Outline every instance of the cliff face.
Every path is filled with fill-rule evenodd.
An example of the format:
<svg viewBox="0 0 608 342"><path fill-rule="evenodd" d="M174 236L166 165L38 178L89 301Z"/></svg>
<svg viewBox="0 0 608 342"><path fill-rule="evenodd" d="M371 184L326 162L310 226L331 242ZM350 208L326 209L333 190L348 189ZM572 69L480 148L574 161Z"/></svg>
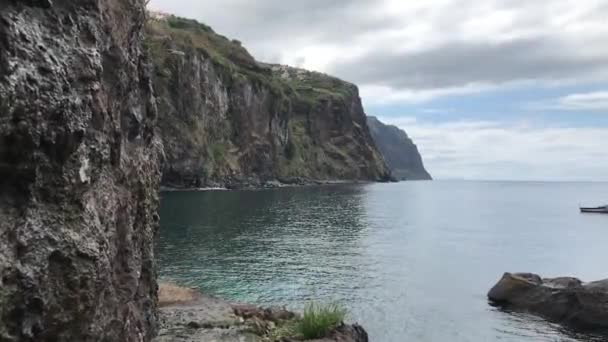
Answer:
<svg viewBox="0 0 608 342"><path fill-rule="evenodd" d="M215 33L208 27L194 21L169 16L150 21L147 28L147 45L155 63L154 81L159 107L159 127L165 147L166 159L163 181L166 186L181 187L258 185L268 181L278 180L289 183L296 183L306 180L385 180L391 176L370 136L357 88L353 85L326 75L282 66L257 63L238 41L231 41Z"/></svg>
<svg viewBox="0 0 608 342"><path fill-rule="evenodd" d="M432 180L431 175L425 170L422 159L417 147L404 131L394 126L384 124L374 117L370 116L367 120L373 138L392 172L393 176L399 180Z"/></svg>
<svg viewBox="0 0 608 342"><path fill-rule="evenodd" d="M143 341L151 339L156 322L156 285L152 246L160 171L157 160L159 143L154 136L156 109L149 76L141 48L141 31L145 18L143 0L14 1L0 0L0 341Z"/></svg>

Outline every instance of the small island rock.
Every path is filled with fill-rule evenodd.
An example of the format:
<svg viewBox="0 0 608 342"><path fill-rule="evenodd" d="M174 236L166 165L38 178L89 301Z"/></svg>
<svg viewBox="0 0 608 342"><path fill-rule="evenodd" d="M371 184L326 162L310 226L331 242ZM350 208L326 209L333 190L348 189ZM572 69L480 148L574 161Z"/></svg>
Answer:
<svg viewBox="0 0 608 342"><path fill-rule="evenodd" d="M495 305L508 308L524 310L544 317L551 321L563 324L576 329L587 330L601 330L608 329L608 279L595 282L585 283L576 278L566 277L544 279L535 274L525 273L505 273L499 281L488 293L489 300Z"/></svg>

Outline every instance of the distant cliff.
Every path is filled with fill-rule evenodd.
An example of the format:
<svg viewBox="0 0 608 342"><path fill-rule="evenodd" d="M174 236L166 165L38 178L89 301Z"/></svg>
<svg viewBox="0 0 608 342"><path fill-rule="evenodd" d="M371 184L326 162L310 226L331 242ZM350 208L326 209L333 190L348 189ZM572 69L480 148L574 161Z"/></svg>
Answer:
<svg viewBox="0 0 608 342"><path fill-rule="evenodd" d="M159 111L159 130L165 146L166 160L162 184L173 187L234 186L259 185L276 180L287 183L299 183L315 180L359 180L380 181L390 179L390 172L372 140L356 86L327 75L283 66L262 64L256 61L238 41L229 39L217 34L209 27L196 21L169 16L156 16L147 25L147 46L153 59L155 69L153 77Z"/></svg>
<svg viewBox="0 0 608 342"><path fill-rule="evenodd" d="M404 131L395 126L382 124L376 117L368 116L367 122L372 135L379 149L383 155L389 167L392 171L393 176L399 180L432 180L431 175L425 170L422 159L417 147Z"/></svg>

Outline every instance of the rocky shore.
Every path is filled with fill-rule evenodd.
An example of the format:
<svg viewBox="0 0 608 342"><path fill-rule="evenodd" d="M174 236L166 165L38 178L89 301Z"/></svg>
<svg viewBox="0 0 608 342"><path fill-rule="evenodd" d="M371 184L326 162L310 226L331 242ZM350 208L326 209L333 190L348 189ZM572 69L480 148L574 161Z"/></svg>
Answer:
<svg viewBox="0 0 608 342"><path fill-rule="evenodd" d="M193 289L185 288L170 284L161 284L159 292L159 333L154 342L183 342L214 341L219 342L238 341L247 342L302 341L302 338L288 331L284 327L297 322L301 319L300 315L282 308L262 308L245 304L235 304L216 298L204 295ZM368 342L367 332L359 325L353 325L341 324L331 331L324 338L308 341L319 342Z"/></svg>
<svg viewBox="0 0 608 342"><path fill-rule="evenodd" d="M329 181L319 180L311 180L301 179L297 181L288 181L288 182L277 180L261 182L242 182L226 184L215 184L211 186L196 188L197 187L161 186L160 190L161 192L182 191L211 191L234 190L250 190L271 189L282 188L305 187L319 186L336 185L344 185L349 184L353 185L358 184L365 184L376 183L371 181L333 180Z"/></svg>
<svg viewBox="0 0 608 342"><path fill-rule="evenodd" d="M521 310L542 316L553 322L559 323L578 330L608 331L608 279L586 283L576 278L569 277L551 278L542 278L538 275L529 273L505 273L499 281L488 293L488 297L492 304L509 309Z"/></svg>

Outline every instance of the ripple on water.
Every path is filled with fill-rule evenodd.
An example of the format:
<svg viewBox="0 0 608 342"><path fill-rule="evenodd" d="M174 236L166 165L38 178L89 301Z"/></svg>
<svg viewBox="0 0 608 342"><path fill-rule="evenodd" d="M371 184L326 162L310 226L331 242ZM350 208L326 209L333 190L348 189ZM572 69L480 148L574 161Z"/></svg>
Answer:
<svg viewBox="0 0 608 342"><path fill-rule="evenodd" d="M575 334L534 316L497 310L488 305L485 294L505 271L532 271L548 276L572 275L590 280L606 277L602 261L608 258L608 217L581 215L576 211L579 202L601 202L608 191L608 184L599 183L432 182L413 182L396 184L346 185L261 191L181 192L162 193L161 232L156 246L161 276L230 299L266 305L287 305L297 310L310 300L343 302L350 308L352 319L363 323L374 341L387 342L416 341L601 341L601 337Z"/></svg>

